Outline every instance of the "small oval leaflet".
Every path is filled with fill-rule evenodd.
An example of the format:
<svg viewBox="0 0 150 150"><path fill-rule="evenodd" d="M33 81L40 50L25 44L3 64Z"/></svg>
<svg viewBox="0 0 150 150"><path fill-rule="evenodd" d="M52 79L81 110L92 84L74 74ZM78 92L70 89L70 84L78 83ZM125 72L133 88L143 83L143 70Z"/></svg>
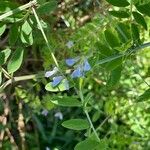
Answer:
<svg viewBox="0 0 150 150"><path fill-rule="evenodd" d="M89 128L90 127L88 121L83 119L69 119L71 120L64 121L62 124L63 127L74 130L84 130Z"/></svg>
<svg viewBox="0 0 150 150"><path fill-rule="evenodd" d="M64 97L56 97L52 98L51 102L57 105L65 107L79 107L83 104L75 97L68 97L62 96Z"/></svg>
<svg viewBox="0 0 150 150"><path fill-rule="evenodd" d="M11 58L8 63L7 68L9 73L13 73L19 69L22 63L23 59L24 49L20 48L16 49L16 50L13 54Z"/></svg>

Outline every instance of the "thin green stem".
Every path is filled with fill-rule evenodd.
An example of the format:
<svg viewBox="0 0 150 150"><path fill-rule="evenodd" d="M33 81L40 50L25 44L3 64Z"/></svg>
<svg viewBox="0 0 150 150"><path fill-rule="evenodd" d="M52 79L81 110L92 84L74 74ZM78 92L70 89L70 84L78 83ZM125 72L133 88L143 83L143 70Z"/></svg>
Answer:
<svg viewBox="0 0 150 150"><path fill-rule="evenodd" d="M4 74L6 78L11 79L11 77L7 71L3 68L1 66L1 70Z"/></svg>
<svg viewBox="0 0 150 150"><path fill-rule="evenodd" d="M121 54L113 55L109 57L105 58L101 60L97 63L96 62L95 66L107 63L122 57L127 56L135 52L137 52L142 49L149 47L150 47L150 42L143 44L137 47L136 47L129 51L127 51Z"/></svg>
<svg viewBox="0 0 150 150"><path fill-rule="evenodd" d="M59 67L59 65L56 58L54 54L51 50L51 46L49 44L48 40L44 31L41 24L38 16L33 6L32 9L32 10L35 17L38 25L39 25L40 30L46 43L48 48L50 51L52 57L57 67Z"/></svg>
<svg viewBox="0 0 150 150"><path fill-rule="evenodd" d="M98 141L100 141L100 139L94 127L90 117L87 110L84 108L82 109L84 109L84 113L85 113L91 127L91 128L93 131ZM84 98L81 88L79 91L79 95L82 102L83 104L84 102Z"/></svg>
<svg viewBox="0 0 150 150"><path fill-rule="evenodd" d="M0 21L12 15L17 14L17 13L22 11L26 9L36 5L37 4L36 0L34 0L30 2L17 8L6 13L2 15L0 15Z"/></svg>

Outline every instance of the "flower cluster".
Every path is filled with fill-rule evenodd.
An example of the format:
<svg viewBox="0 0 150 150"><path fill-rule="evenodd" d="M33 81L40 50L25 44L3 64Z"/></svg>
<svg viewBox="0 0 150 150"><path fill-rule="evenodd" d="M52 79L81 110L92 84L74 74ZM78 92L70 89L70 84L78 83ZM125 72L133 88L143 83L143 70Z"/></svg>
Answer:
<svg viewBox="0 0 150 150"><path fill-rule="evenodd" d="M73 70L70 75L70 76L72 79L77 78L84 77L86 72L88 72L91 68L90 64L89 63L87 58L81 59L83 58L77 57L75 58L69 58L65 60L65 62L68 67L72 67L73 69ZM60 73L58 68L56 67L54 67L53 70L49 71L48 70L45 74L45 77L50 78L48 77L53 77L52 80L51 84L53 88L57 87L63 80L64 86L65 84L65 89L68 90L69 88L69 83L66 77Z"/></svg>
<svg viewBox="0 0 150 150"><path fill-rule="evenodd" d="M86 57L84 60L84 62L83 60L80 64L79 63L71 74L71 78L75 78L84 77L85 73L91 69L91 67ZM74 66L80 59L79 57L75 58L72 58L66 59L66 64L70 67Z"/></svg>

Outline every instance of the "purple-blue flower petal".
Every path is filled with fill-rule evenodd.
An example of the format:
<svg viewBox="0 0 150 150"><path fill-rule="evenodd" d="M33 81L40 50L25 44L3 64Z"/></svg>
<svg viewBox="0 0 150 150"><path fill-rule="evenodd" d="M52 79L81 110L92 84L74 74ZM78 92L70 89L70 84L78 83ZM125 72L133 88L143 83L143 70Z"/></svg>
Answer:
<svg viewBox="0 0 150 150"><path fill-rule="evenodd" d="M83 69L84 71L88 71L92 68L91 67L87 59L86 58L83 64Z"/></svg>
<svg viewBox="0 0 150 150"><path fill-rule="evenodd" d="M73 71L71 75L71 78L76 78L84 76L83 73L82 68L81 70L81 66L77 66L79 67Z"/></svg>
<svg viewBox="0 0 150 150"><path fill-rule="evenodd" d="M45 77L48 77L46 78L50 77L56 73L57 73L58 69L57 67L53 67L55 68L51 71L48 71L45 73Z"/></svg>
<svg viewBox="0 0 150 150"><path fill-rule="evenodd" d="M71 67L72 66L81 58L77 57L75 58L69 58L65 60L66 64Z"/></svg>
<svg viewBox="0 0 150 150"><path fill-rule="evenodd" d="M52 85L54 87L58 85L63 79L63 76L57 76L53 78Z"/></svg>
<svg viewBox="0 0 150 150"><path fill-rule="evenodd" d="M69 58L71 59L66 59L65 61L68 66L72 66L76 63L75 59Z"/></svg>

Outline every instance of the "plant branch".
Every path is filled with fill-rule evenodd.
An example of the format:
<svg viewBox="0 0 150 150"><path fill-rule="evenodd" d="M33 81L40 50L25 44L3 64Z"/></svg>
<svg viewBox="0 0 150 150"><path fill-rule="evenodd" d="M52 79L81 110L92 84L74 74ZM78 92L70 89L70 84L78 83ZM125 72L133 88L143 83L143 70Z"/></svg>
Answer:
<svg viewBox="0 0 150 150"><path fill-rule="evenodd" d="M139 46L134 48L129 51L127 51L121 54L112 55L112 56L105 58L99 61L95 64L95 66L107 63L108 62L110 62L119 58L130 55L131 54L137 52L142 49L149 47L150 47L150 42L146 43L145 43Z"/></svg>
<svg viewBox="0 0 150 150"><path fill-rule="evenodd" d="M59 65L56 58L54 54L51 50L51 47L49 43L45 33L43 29L38 16L33 6L32 9L34 15L37 22L37 24L38 24L42 34L45 41L49 50L50 50L51 55L57 67L59 67Z"/></svg>
<svg viewBox="0 0 150 150"><path fill-rule="evenodd" d="M32 75L27 75L23 76L13 77L13 78L8 80L3 84L2 84L0 88L0 92L1 92L9 85L15 82L27 80L41 78L45 76L42 74L34 74Z"/></svg>
<svg viewBox="0 0 150 150"><path fill-rule="evenodd" d="M37 4L36 0L32 0L34 1L31 1L28 3L17 8L6 13L2 15L0 15L0 21L1 21L6 18L12 15L24 10L31 7L36 5Z"/></svg>
<svg viewBox="0 0 150 150"><path fill-rule="evenodd" d="M84 113L85 113L87 118L92 130L93 130L94 133L98 141L100 141L99 137L94 127L90 117L87 110L84 108ZM79 91L79 95L82 102L83 104L85 100L84 99L83 94L81 88Z"/></svg>

